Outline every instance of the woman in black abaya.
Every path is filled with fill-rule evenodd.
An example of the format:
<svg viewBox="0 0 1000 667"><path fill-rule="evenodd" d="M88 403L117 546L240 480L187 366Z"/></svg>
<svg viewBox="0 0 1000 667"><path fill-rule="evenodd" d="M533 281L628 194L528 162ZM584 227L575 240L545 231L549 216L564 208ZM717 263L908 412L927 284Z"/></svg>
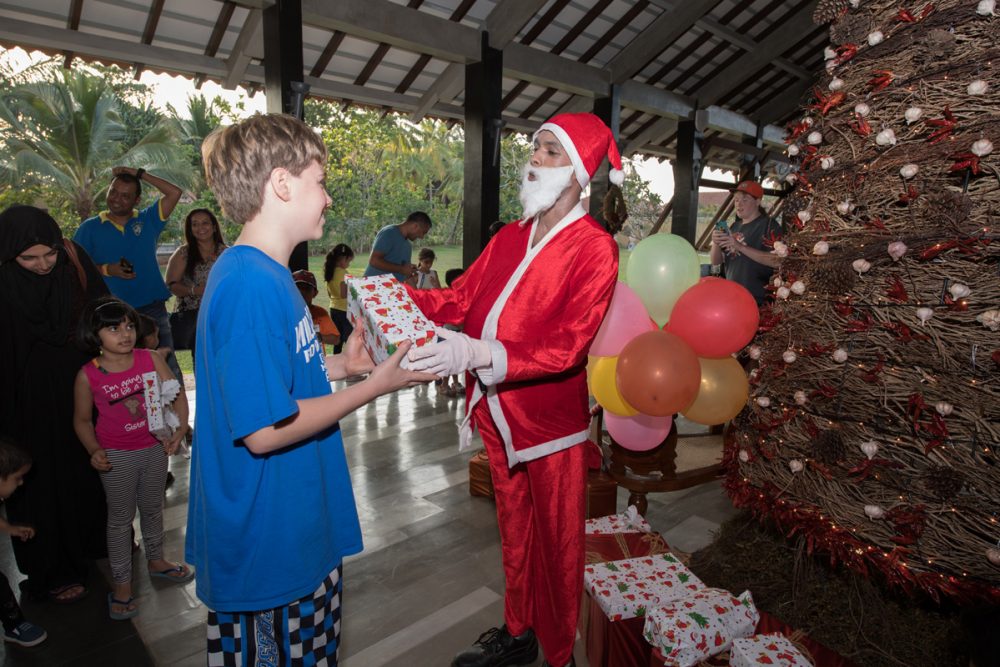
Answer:
<svg viewBox="0 0 1000 667"><path fill-rule="evenodd" d="M98 270L82 248L63 238L57 223L45 211L29 206L12 206L0 214L0 433L30 453L34 463L21 488L6 501L8 521L35 527L35 538L25 541L11 540L19 569L27 576L28 593L62 603L72 602L85 595L88 561L104 554L105 501L100 481L72 426L74 376L89 357L77 348L74 337L79 316L86 303L108 291Z"/></svg>

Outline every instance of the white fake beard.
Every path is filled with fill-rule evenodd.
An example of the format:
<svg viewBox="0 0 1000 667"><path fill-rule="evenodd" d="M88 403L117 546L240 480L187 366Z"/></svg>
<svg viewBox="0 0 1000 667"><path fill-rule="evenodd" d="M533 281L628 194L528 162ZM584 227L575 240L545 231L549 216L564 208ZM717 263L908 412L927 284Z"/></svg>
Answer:
<svg viewBox="0 0 1000 667"><path fill-rule="evenodd" d="M543 168L526 164L522 171L522 183L519 198L523 208L523 219L528 220L552 207L569 184L574 175L574 170L573 166ZM536 180L529 180L529 175L533 175Z"/></svg>

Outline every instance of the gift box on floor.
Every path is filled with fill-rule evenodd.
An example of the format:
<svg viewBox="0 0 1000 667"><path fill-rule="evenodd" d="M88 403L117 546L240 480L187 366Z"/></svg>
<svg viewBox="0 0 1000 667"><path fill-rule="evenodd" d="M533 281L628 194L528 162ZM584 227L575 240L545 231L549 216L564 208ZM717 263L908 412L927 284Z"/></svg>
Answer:
<svg viewBox="0 0 1000 667"><path fill-rule="evenodd" d="M485 450L480 450L469 460L469 495L493 498L493 489L492 480L488 457Z"/></svg>
<svg viewBox="0 0 1000 667"><path fill-rule="evenodd" d="M771 665L775 667L812 667L812 662L807 659L789 639L780 634L767 634L734 640L730 656L730 666L735 667L759 667L763 665Z"/></svg>
<svg viewBox="0 0 1000 667"><path fill-rule="evenodd" d="M643 634L647 641L658 649L665 660L664 664L682 667L690 667L729 649L735 639L752 636L760 617L748 591L737 597L727 591L719 589L703 589L652 610L647 615Z"/></svg>
<svg viewBox="0 0 1000 667"><path fill-rule="evenodd" d="M585 566L584 587L587 592L586 607L581 619L584 624L588 660L592 667L631 667L648 664L653 647L642 637L646 611L656 606L703 588L704 584L670 553L661 554Z"/></svg>
<svg viewBox="0 0 1000 667"><path fill-rule="evenodd" d="M644 517L640 514L635 506L629 506L625 512L618 514L589 519L586 523L585 532L589 535L611 534L618 533L651 533L652 529Z"/></svg>
<svg viewBox="0 0 1000 667"><path fill-rule="evenodd" d="M381 275L365 278L347 278L348 294L348 311L356 328L363 328L365 333L365 345L377 365L392 355L403 341L410 340L418 347L434 341L436 337L434 325L422 313L410 297L403 285L391 275Z"/></svg>

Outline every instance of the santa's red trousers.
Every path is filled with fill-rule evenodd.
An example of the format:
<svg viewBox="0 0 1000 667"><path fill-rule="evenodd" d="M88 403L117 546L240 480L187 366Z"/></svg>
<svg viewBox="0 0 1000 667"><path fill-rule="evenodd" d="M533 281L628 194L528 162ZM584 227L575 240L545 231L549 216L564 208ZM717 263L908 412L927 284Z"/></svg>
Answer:
<svg viewBox="0 0 1000 667"><path fill-rule="evenodd" d="M586 506L586 447L578 445L510 468L502 440L493 423L484 399L475 406L475 422L480 431L489 457L501 539L502 559L506 582L505 621L508 631L515 637L530 629L534 630L549 665L560 666L570 663L576 634L584 564L584 526Z"/></svg>

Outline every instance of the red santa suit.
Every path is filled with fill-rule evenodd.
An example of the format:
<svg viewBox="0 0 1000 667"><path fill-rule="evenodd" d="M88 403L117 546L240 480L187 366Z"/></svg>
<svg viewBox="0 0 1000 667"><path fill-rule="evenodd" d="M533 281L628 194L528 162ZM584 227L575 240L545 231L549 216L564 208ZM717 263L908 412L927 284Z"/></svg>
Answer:
<svg viewBox="0 0 1000 667"><path fill-rule="evenodd" d="M537 221L506 225L450 290L409 290L420 309L434 322L464 324L464 333L489 343L493 364L467 383L467 415L462 427L462 443L468 444L472 426L479 429L489 456L497 506L506 581L505 623L514 637L533 628L550 665L565 665L572 657L584 563L584 526L587 447L589 418L586 370L587 352L607 310L618 275L618 247L610 235L578 205L532 248Z"/></svg>

